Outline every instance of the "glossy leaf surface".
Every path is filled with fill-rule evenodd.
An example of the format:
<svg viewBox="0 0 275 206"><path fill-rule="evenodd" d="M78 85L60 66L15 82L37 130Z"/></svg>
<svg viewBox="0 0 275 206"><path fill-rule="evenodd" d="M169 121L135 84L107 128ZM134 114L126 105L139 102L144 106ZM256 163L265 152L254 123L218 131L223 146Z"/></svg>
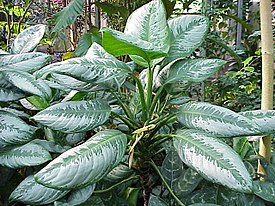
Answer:
<svg viewBox="0 0 275 206"><path fill-rule="evenodd" d="M29 176L20 183L12 193L9 198L9 201L16 201L32 205L45 205L50 203L66 195L69 191L62 191L45 187L45 186L39 184L34 180L33 175Z"/></svg>
<svg viewBox="0 0 275 206"><path fill-rule="evenodd" d="M173 18L168 21L169 29L170 29L172 34L171 36L172 40L170 48L167 56L164 61L166 63L172 62L174 60L179 58L183 58L190 55L191 54L201 45L207 32L208 28L208 22L206 18L207 17L192 15L184 15L174 18Z"/></svg>
<svg viewBox="0 0 275 206"><path fill-rule="evenodd" d="M33 143L29 143L21 146L17 146L4 151L0 152L0 165L7 167L14 168L18 168L28 166L33 166L40 165L52 159L50 153L41 146Z"/></svg>
<svg viewBox="0 0 275 206"><path fill-rule="evenodd" d="M35 179L40 183L49 187L60 189L74 189L81 188L98 181L104 177L108 173L122 160L127 144L127 140L126 135L117 130L106 130L98 133L92 137L86 142L63 153L51 162L35 175Z"/></svg>
<svg viewBox="0 0 275 206"><path fill-rule="evenodd" d="M1 88L0 86L0 102L7 102L17 100L25 97L26 95L26 93L25 93L21 90L15 87L9 88Z"/></svg>
<svg viewBox="0 0 275 206"><path fill-rule="evenodd" d="M254 181L253 184L253 190L254 194L255 194L260 197L267 201L269 201L275 203L275 183L267 182Z"/></svg>
<svg viewBox="0 0 275 206"><path fill-rule="evenodd" d="M149 200L148 206L167 206L169 205L160 198L156 196L151 194Z"/></svg>
<svg viewBox="0 0 275 206"><path fill-rule="evenodd" d="M81 189L77 190L71 192L68 198L66 203L72 206L77 205L78 205L87 201L92 194L94 190L96 185L94 184L90 185L89 185Z"/></svg>
<svg viewBox="0 0 275 206"><path fill-rule="evenodd" d="M98 126L104 123L108 118L111 112L111 108L105 101L99 100L93 100L89 101L76 101L59 103L49 107L33 116L32 119L38 122L55 130L61 131L65 133L74 133L86 131L93 129Z"/></svg>
<svg viewBox="0 0 275 206"><path fill-rule="evenodd" d="M261 133L260 129L257 124L256 124L251 120L243 116L228 109L218 106L212 105L208 103L198 102L190 102L181 106L177 116L178 121L187 127L190 128L200 129L213 134L219 137L231 137L249 135L253 135Z"/></svg>
<svg viewBox="0 0 275 206"><path fill-rule="evenodd" d="M8 112L2 111L0 111L0 148L3 147L19 144L22 144L27 142L33 139L33 134L35 130L35 128L29 125L19 118Z"/></svg>
<svg viewBox="0 0 275 206"><path fill-rule="evenodd" d="M175 136L173 143L182 161L187 165L194 169L204 177L209 180L223 185L230 188L241 192L250 193L252 192L252 179L249 174L246 168L241 159L235 151L231 149L228 145L221 141L206 133L196 130L179 130Z"/></svg>
<svg viewBox="0 0 275 206"><path fill-rule="evenodd" d="M16 54L10 55L6 55L0 56L0 71L7 70L11 70L28 72L30 73L35 71L46 65L50 58L50 56L42 53L37 52L34 52L30 53Z"/></svg>
<svg viewBox="0 0 275 206"><path fill-rule="evenodd" d="M41 24L39 24L37 25L28 27L28 28L23 30L15 39L11 48L12 53L19 54L33 51L35 49L39 42L42 38L45 32L46 26Z"/></svg>

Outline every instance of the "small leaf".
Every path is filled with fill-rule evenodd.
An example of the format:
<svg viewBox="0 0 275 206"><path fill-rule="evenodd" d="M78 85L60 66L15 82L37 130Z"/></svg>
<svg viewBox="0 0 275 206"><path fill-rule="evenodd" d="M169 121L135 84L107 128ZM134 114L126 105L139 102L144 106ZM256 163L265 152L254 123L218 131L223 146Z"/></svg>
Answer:
<svg viewBox="0 0 275 206"><path fill-rule="evenodd" d="M21 99L27 96L27 94L15 87L9 88L1 88L0 86L0 102L7 102L16 100Z"/></svg>
<svg viewBox="0 0 275 206"><path fill-rule="evenodd" d="M31 96L26 98L28 102L32 104L36 109L41 110L42 110L50 106L50 102L49 102L43 98L42 98L38 96Z"/></svg>
<svg viewBox="0 0 275 206"><path fill-rule="evenodd" d="M186 57L193 53L202 43L207 33L208 27L208 22L207 18L203 16L189 15L185 15L174 18L173 18L168 21L168 25L171 31L172 35L172 42L167 56L164 61L165 63L166 64L173 61L173 60Z"/></svg>
<svg viewBox="0 0 275 206"><path fill-rule="evenodd" d="M49 187L61 189L73 189L82 188L98 181L111 171L122 159L127 145L127 139L126 135L117 130L106 130L98 133L92 137L86 142L65 152L52 161L35 175L37 182Z"/></svg>
<svg viewBox="0 0 275 206"><path fill-rule="evenodd" d="M238 113L250 119L258 125L260 126L260 128L261 132L266 133L273 133L275 130L275 111L273 110L257 110L253 111L249 111L243 112Z"/></svg>
<svg viewBox="0 0 275 206"><path fill-rule="evenodd" d="M183 164L181 164L181 160L176 151L175 150L171 150L166 156L162 164L161 171L162 174L165 179L169 185L170 187L174 189L176 184L177 184L179 178L183 172Z"/></svg>
<svg viewBox="0 0 275 206"><path fill-rule="evenodd" d="M62 191L45 187L44 186L37 183L35 181L32 175L30 176L29 176L19 184L9 197L9 201L16 201L32 205L45 205L50 203L66 195L69 191Z"/></svg>
<svg viewBox="0 0 275 206"><path fill-rule="evenodd" d="M19 144L22 144L28 142L33 139L33 134L35 130L35 128L29 125L19 118L8 112L2 111L0 111L0 148L3 147Z"/></svg>
<svg viewBox="0 0 275 206"><path fill-rule="evenodd" d="M127 166L123 164L120 164L117 166L111 171L103 178L105 181L112 182L119 182L129 177L133 174L134 171Z"/></svg>
<svg viewBox="0 0 275 206"><path fill-rule="evenodd" d="M74 133L70 134L67 134L66 137L66 142L69 144L67 145L72 145L76 144L82 140L85 136L87 134L83 133Z"/></svg>
<svg viewBox="0 0 275 206"><path fill-rule="evenodd" d="M19 168L27 166L33 166L40 165L50 160L51 160L51 156L49 152L44 149L43 147L36 144L30 143L24 145L11 148L9 150L5 150L1 152L0 153L0 165L7 167L14 168Z"/></svg>
<svg viewBox="0 0 275 206"><path fill-rule="evenodd" d="M66 203L72 206L81 204L87 201L92 194L95 188L95 184L91 184L93 185L89 185L81 189L77 190L71 192L68 198Z"/></svg>
<svg viewBox="0 0 275 206"><path fill-rule="evenodd" d="M258 181L254 181L253 184L253 190L254 194L255 194L265 200L271 202L275 203L275 183L265 182Z"/></svg>
<svg viewBox="0 0 275 206"><path fill-rule="evenodd" d="M185 164L194 169L205 178L213 182L218 183L230 188L238 191L247 193L251 193L252 189L252 179L249 174L244 164L241 159L235 151L230 147L226 144L220 140L215 138L209 134L196 130L179 130L175 136L173 143L180 157Z"/></svg>
<svg viewBox="0 0 275 206"><path fill-rule="evenodd" d="M232 137L249 135L253 135L261 133L260 129L257 124L256 124L251 120L243 116L228 109L218 106L212 105L208 103L200 102L190 102L181 106L177 116L178 121L187 127L190 128L200 129L213 134L219 137Z"/></svg>
<svg viewBox="0 0 275 206"><path fill-rule="evenodd" d="M79 101L67 102L59 103L49 107L45 110L41 111L31 118L38 122L55 130L63 131L65 133L74 133L86 131L91 130L100 125L104 123L108 118L111 112L111 108L105 101L99 100L94 100L90 101Z"/></svg>
<svg viewBox="0 0 275 206"><path fill-rule="evenodd" d="M48 63L50 56L45 54L36 52L31 52L33 53L26 53L20 54L8 55L0 56L0 71L7 70L11 70L28 72L31 73L39 69Z"/></svg>
<svg viewBox="0 0 275 206"><path fill-rule="evenodd" d="M39 24L37 25L28 27L28 28L23 30L15 39L11 48L12 53L18 54L30 52L34 50L43 36L45 32L46 26L41 24Z"/></svg>
<svg viewBox="0 0 275 206"><path fill-rule="evenodd" d="M36 144L42 147L46 150L50 152L57 153L62 153L66 151L72 147L66 146L62 146L52 141L43 140L39 139L35 139L31 141L31 143Z"/></svg>
<svg viewBox="0 0 275 206"><path fill-rule="evenodd" d="M201 82L205 80L210 77L222 68L222 67L226 62L222 60L216 59L191 59L189 60L180 60L173 64L171 67L168 78L165 83L174 83L178 81L181 81L186 80L192 82Z"/></svg>
<svg viewBox="0 0 275 206"><path fill-rule="evenodd" d="M151 194L149 200L149 202L148 206L167 206L169 205L160 198L156 196Z"/></svg>
<svg viewBox="0 0 275 206"><path fill-rule="evenodd" d="M65 28L69 25L72 24L79 14L81 14L83 10L84 6L84 1L82 0L72 0L67 6L60 11L54 15L55 19L55 25L52 31L53 32L58 32Z"/></svg>
<svg viewBox="0 0 275 206"><path fill-rule="evenodd" d="M16 71L6 70L8 71L3 71L2 73L5 79L18 88L28 93L36 95L46 99L50 99L51 97L51 90L47 84L41 79L35 80L32 75L25 72L20 71Z"/></svg>

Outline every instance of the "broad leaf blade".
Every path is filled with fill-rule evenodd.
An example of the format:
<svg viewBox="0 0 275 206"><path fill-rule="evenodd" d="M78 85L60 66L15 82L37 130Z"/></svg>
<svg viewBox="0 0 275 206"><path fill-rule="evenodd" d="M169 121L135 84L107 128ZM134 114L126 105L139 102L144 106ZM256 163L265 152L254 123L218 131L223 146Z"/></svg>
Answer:
<svg viewBox="0 0 275 206"><path fill-rule="evenodd" d="M0 152L0 165L7 167L14 168L18 168L28 166L33 166L40 165L52 159L50 153L41 146L33 143L29 143L24 145L11 148L7 151L7 150Z"/></svg>
<svg viewBox="0 0 275 206"><path fill-rule="evenodd" d="M50 203L66 195L69 191L62 191L45 187L44 186L37 183L34 179L32 175L30 176L29 176L19 184L9 197L9 201L16 201L32 205L45 205Z"/></svg>
<svg viewBox="0 0 275 206"><path fill-rule="evenodd" d="M9 88L1 88L0 86L0 102L7 102L17 100L23 98L27 96L28 95L21 90L15 87Z"/></svg>
<svg viewBox="0 0 275 206"><path fill-rule="evenodd" d="M238 113L250 119L254 122L260 126L260 130L264 133L273 133L275 130L275 111L273 110L257 110L253 111L249 111Z"/></svg>
<svg viewBox="0 0 275 206"><path fill-rule="evenodd" d="M18 54L30 52L34 50L43 36L45 32L46 26L41 24L40 24L33 26L29 27L21 32L15 39L11 48L12 53Z"/></svg>
<svg viewBox="0 0 275 206"><path fill-rule="evenodd" d="M85 143L69 150L59 156L50 163L35 175L35 179L40 183L49 187L64 189L72 189L81 188L98 181L104 177L109 172L122 160L127 144L127 140L126 135L117 130L106 130L98 133L92 137Z"/></svg>
<svg viewBox="0 0 275 206"><path fill-rule="evenodd" d="M81 204L87 201L92 194L94 190L96 185L94 184L90 185L89 185L83 188L78 190L72 191L68 198L66 203L72 206Z"/></svg>
<svg viewBox="0 0 275 206"><path fill-rule="evenodd" d="M48 63L50 56L42 53L36 52L32 52L34 53L26 53L20 54L8 55L0 56L0 71L7 70L13 70L18 71L18 70L31 73L39 69Z"/></svg>
<svg viewBox="0 0 275 206"><path fill-rule="evenodd" d="M165 63L166 64L173 61L174 60L179 58L183 58L190 55L191 54L201 45L204 39L208 29L208 22L206 18L206 17L201 16L189 15L185 15L183 16L177 17L169 20L168 23L170 29L172 34L172 42L167 56L164 61Z"/></svg>
<svg viewBox="0 0 275 206"><path fill-rule="evenodd" d="M180 110L177 114L177 120L186 126L186 127L191 128L199 129L213 134L220 137L232 137L249 135L253 135L261 133L260 128L251 120L243 116L228 109L221 107L209 104L210 103L196 102L190 102L181 106Z"/></svg>
<svg viewBox="0 0 275 206"><path fill-rule="evenodd" d="M181 80L181 81L186 80L192 82L201 82L205 80L210 77L222 68L222 67L226 62L222 60L216 59L191 59L189 60L180 60L175 63L171 66L168 78L165 83L174 83Z"/></svg>
<svg viewBox="0 0 275 206"><path fill-rule="evenodd" d="M76 101L59 103L52 106L38 113L31 118L38 122L55 130L61 131L65 133L74 133L86 131L91 130L100 125L104 123L108 118L111 112L111 108L105 101L99 100L94 100L90 101Z"/></svg>
<svg viewBox="0 0 275 206"><path fill-rule="evenodd" d="M56 14L55 15L55 26L52 31L53 32L58 32L65 28L69 25L72 24L79 14L81 14L83 10L84 6L84 1L82 0L72 0L69 4L69 5L64 8L59 12Z"/></svg>
<svg viewBox="0 0 275 206"><path fill-rule="evenodd" d="M35 128L29 125L19 118L8 112L2 111L0 111L0 148L13 145L20 144L28 142L33 139L33 134L35 130Z"/></svg>
<svg viewBox="0 0 275 206"><path fill-rule="evenodd" d="M253 184L253 190L254 194L255 194L265 200L271 202L275 203L275 183L266 182L254 181Z"/></svg>
<svg viewBox="0 0 275 206"><path fill-rule="evenodd" d="M134 171L127 166L123 164L120 164L117 166L104 177L104 180L110 182L119 182L129 177L133 174Z"/></svg>
<svg viewBox="0 0 275 206"><path fill-rule="evenodd" d="M156 196L151 194L149 200L148 206L167 206L169 205L160 198Z"/></svg>
<svg viewBox="0 0 275 206"><path fill-rule="evenodd" d="M251 193L252 189L252 180L246 168L241 159L234 150L233 150L226 144L220 140L215 138L209 134L200 131L194 130L179 130L175 136L173 143L180 157L184 163L194 169L207 179L216 183L218 183L230 188L238 191L247 193Z"/></svg>
<svg viewBox="0 0 275 206"><path fill-rule="evenodd" d="M39 96L46 99L50 99L51 97L51 90L47 84L41 79L35 80L33 76L31 74L21 71L17 71L5 70L7 71L3 71L2 73L5 79L18 88L24 91L25 92Z"/></svg>

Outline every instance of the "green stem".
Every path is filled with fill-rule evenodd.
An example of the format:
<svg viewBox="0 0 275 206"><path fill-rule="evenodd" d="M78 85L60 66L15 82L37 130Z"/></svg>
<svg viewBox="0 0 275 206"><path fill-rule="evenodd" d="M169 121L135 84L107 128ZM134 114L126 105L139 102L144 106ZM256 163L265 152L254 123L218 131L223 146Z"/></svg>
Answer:
<svg viewBox="0 0 275 206"><path fill-rule="evenodd" d="M152 166L159 176L164 184L171 195L175 200L178 204L180 206L185 206L185 204L181 202L181 201L175 194L171 188L165 180L158 168L156 164L152 161L154 160L152 160L148 163Z"/></svg>
<svg viewBox="0 0 275 206"><path fill-rule="evenodd" d="M154 98L153 99L153 100L150 107L149 112L150 118L153 113L155 109L155 107L163 90L164 86L162 85L157 91L157 92Z"/></svg>
<svg viewBox="0 0 275 206"><path fill-rule="evenodd" d="M147 108L145 100L144 89L141 82L139 78L138 78L134 75L132 75L132 76L136 83L138 88L140 99L141 100L142 112L143 121L145 121L147 117Z"/></svg>
<svg viewBox="0 0 275 206"><path fill-rule="evenodd" d="M116 117L117 117L123 121L126 125L132 129L133 129L135 130L138 126L135 122L130 119L128 119L128 118L114 112L110 112Z"/></svg>
<svg viewBox="0 0 275 206"><path fill-rule="evenodd" d="M153 84L153 69L149 66L147 69L147 88L146 86L147 92L147 96L146 94L147 98L146 101L147 105L147 109L149 110L152 100ZM147 114L148 120L150 117L150 113Z"/></svg>
<svg viewBox="0 0 275 206"><path fill-rule="evenodd" d="M108 192L110 191L116 187L127 182L131 180L140 178L140 176L138 175L134 176L132 176L126 179L121 181L121 182L118 183L113 185L110 187L106 189L101 190L97 190L92 193L97 194Z"/></svg>

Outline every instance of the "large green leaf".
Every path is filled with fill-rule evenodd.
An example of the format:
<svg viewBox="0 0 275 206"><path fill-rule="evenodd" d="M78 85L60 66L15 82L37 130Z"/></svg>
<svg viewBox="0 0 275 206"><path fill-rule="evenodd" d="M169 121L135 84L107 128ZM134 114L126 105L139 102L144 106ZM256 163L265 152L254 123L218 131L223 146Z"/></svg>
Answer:
<svg viewBox="0 0 275 206"><path fill-rule="evenodd" d="M45 32L46 26L41 24L39 24L37 25L28 27L28 28L23 30L15 39L11 48L11 52L17 54L25 53L33 51L35 49L39 42L42 38Z"/></svg>
<svg viewBox="0 0 275 206"><path fill-rule="evenodd" d="M170 29L172 34L172 42L167 56L164 61L167 63L171 62L176 59L181 58L188 56L194 52L202 43L207 32L208 28L208 22L206 18L207 17L192 15L183 15L185 16L180 16L169 20L168 23Z"/></svg>
<svg viewBox="0 0 275 206"><path fill-rule="evenodd" d="M167 54L163 51L159 50L159 48L156 48L153 43L147 41L131 35L127 34L114 30L108 28L104 28L103 30L102 28L103 36L103 43L104 49L110 53L111 54L116 56L125 55L134 55L138 56L143 59L141 65L145 64L146 66L151 60L165 56ZM134 58L133 59L136 63L140 64L140 60L139 62L138 59Z"/></svg>
<svg viewBox="0 0 275 206"><path fill-rule="evenodd" d="M35 130L35 128L29 125L19 118L8 112L2 111L0 111L0 148L13 145L20 144L28 142L33 139L33 134Z"/></svg>
<svg viewBox="0 0 275 206"><path fill-rule="evenodd" d="M142 40L152 43L154 48L164 53L168 52L170 44L169 43L169 31L166 19L166 11L164 6L161 0L154 0L141 7L134 11L129 17L127 21L124 33L134 36Z"/></svg>
<svg viewBox="0 0 275 206"><path fill-rule="evenodd" d="M96 3L95 1L95 5L108 15L110 16L116 14L120 13L119 14L123 19L127 19L127 18L129 15L129 9L126 7L114 2L109 2L111 3L104 1L106 2L101 2L97 1Z"/></svg>
<svg viewBox="0 0 275 206"><path fill-rule="evenodd" d="M35 80L33 76L31 74L21 71L17 71L5 70L7 71L3 71L2 73L5 79L18 88L24 91L25 92L39 96L46 99L50 99L51 97L51 90L47 84L41 79Z"/></svg>
<svg viewBox="0 0 275 206"><path fill-rule="evenodd" d="M108 118L111 112L111 108L105 101L101 100L93 100L89 101L76 101L59 103L49 107L33 116L32 119L38 122L55 130L61 131L65 133L74 133L86 131L91 130L100 125L104 123Z"/></svg>
<svg viewBox="0 0 275 206"><path fill-rule="evenodd" d="M166 156L162 164L161 171L162 174L169 186L174 189L178 181L178 179L184 171L183 170L183 164L181 164L181 160L176 151L175 150L171 150Z"/></svg>
<svg viewBox="0 0 275 206"><path fill-rule="evenodd" d="M5 70L12 70L19 71L17 70L28 72L33 72L39 69L49 62L50 56L42 53L36 52L32 52L34 53L27 53L10 55L6 55L0 56L0 71Z"/></svg>
<svg viewBox="0 0 275 206"><path fill-rule="evenodd" d="M72 189L81 188L98 181L111 171L122 159L127 145L127 139L126 135L117 130L106 130L98 133L92 137L86 142L78 146L67 151L59 156L50 163L35 175L35 179L40 183L49 187L64 189Z"/></svg>
<svg viewBox="0 0 275 206"><path fill-rule="evenodd" d="M260 129L257 124L256 124L251 120L243 116L228 109L218 106L212 105L208 103L200 102L190 102L181 106L179 112L177 113L177 117L178 121L186 126L186 127L191 128L199 129L213 134L220 137L232 137L248 135L253 135L261 133Z"/></svg>
<svg viewBox="0 0 275 206"><path fill-rule="evenodd" d="M72 191L69 196L66 202L67 204L71 206L78 205L87 201L92 194L94 190L96 185L94 184L90 185L89 185L81 189Z"/></svg>
<svg viewBox="0 0 275 206"><path fill-rule="evenodd" d="M65 61L52 64L45 67L36 73L36 77L46 76L51 73L57 73L71 76L81 81L98 85L98 84L103 85L114 86L119 85L123 83L128 74L132 72L129 66L123 62L120 61L111 55L104 51L102 47L96 43L93 43L91 47L88 51L85 57L77 58L73 58Z"/></svg>
<svg viewBox="0 0 275 206"><path fill-rule="evenodd" d="M45 186L39 184L35 181L33 175L29 176L19 184L9 197L9 201L16 201L32 205L45 205L50 203L66 195L69 191L62 191L45 187Z"/></svg>
<svg viewBox="0 0 275 206"><path fill-rule="evenodd" d="M72 24L79 14L81 14L83 10L84 6L84 1L82 0L72 0L69 4L69 5L64 8L60 11L54 15L55 19L55 25L52 31L55 32L57 32L65 28L69 25Z"/></svg>
<svg viewBox="0 0 275 206"><path fill-rule="evenodd" d="M275 203L275 183L266 182L254 181L253 184L253 190L254 194L255 194L260 197L267 201L269 201Z"/></svg>
<svg viewBox="0 0 275 206"><path fill-rule="evenodd" d="M21 146L16 146L0 152L0 165L7 167L14 168L18 168L28 166L33 166L40 165L52 159L50 153L41 146L33 143L29 143Z"/></svg>
<svg viewBox="0 0 275 206"><path fill-rule="evenodd" d="M244 164L241 159L235 151L226 144L220 140L215 138L209 134L205 133L201 131L195 130L189 129L191 130L181 130L176 133L173 143L180 157L184 163L194 169L204 177L209 180L223 185L230 188L241 192L250 193L252 192L252 179L249 174Z"/></svg>
<svg viewBox="0 0 275 206"><path fill-rule="evenodd" d="M192 82L201 82L210 77L215 73L221 69L222 67L226 62L222 60L216 59L191 59L187 60L180 60L175 63L171 66L168 78L165 83L174 83L180 80L186 80Z"/></svg>
<svg viewBox="0 0 275 206"><path fill-rule="evenodd" d="M273 110L257 110L253 111L249 111L238 113L250 119L254 122L260 126L260 130L264 133L273 133L275 130L275 111Z"/></svg>

